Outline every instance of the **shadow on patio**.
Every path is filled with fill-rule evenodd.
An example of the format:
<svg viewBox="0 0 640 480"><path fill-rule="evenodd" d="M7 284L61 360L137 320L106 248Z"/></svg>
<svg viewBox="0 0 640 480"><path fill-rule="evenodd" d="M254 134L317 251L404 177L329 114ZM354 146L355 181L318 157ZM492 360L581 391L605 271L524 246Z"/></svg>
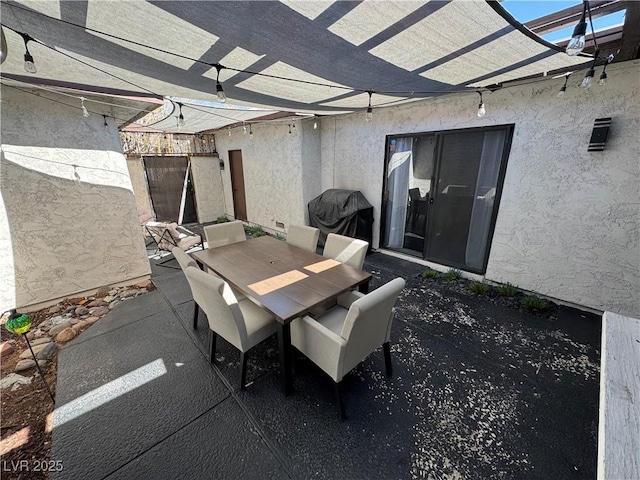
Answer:
<svg viewBox="0 0 640 480"><path fill-rule="evenodd" d="M427 282L420 277L421 266L377 253L366 258L365 269L374 273L372 289L398 275L408 281L399 301L391 338L394 375L386 379L381 349L345 377L346 422L337 421L331 380L307 360L298 360L293 395L283 398L278 383L278 349L275 337L258 346L249 361L247 379L252 385L239 392L239 351L219 340L216 365L212 369L206 357L208 327L201 313L198 330L192 330L193 300L182 271L153 266L154 280L158 290L125 302L59 353L57 408L67 408L67 421L54 427L52 459L63 461L64 471L50 477L70 479L193 478L520 478L595 478L596 465L600 348L600 317L561 307L552 318L505 306L486 297L473 297L441 282Z"/></svg>

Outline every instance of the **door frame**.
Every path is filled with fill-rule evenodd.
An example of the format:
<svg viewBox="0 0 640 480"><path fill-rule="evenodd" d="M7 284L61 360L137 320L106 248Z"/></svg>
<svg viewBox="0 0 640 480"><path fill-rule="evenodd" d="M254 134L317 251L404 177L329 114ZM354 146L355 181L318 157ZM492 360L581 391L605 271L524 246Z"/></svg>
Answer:
<svg viewBox="0 0 640 480"><path fill-rule="evenodd" d="M242 149L234 149L232 150L228 150L229 165L230 177L230 186L232 195L232 199L234 208L234 217L239 220L248 221L246 194L245 182L244 177L244 164L242 156ZM242 168L241 174L242 176L242 194L244 201L244 218L239 218L237 208L236 194L234 188L234 181L238 172L234 173L235 170L233 166L232 153L240 153L240 160Z"/></svg>
<svg viewBox="0 0 640 480"><path fill-rule="evenodd" d="M387 181L390 141L394 138L418 137L422 135L435 135L436 141L434 156L435 160L434 171L432 178L432 185L435 185L434 181L438 178L442 161L441 156L443 136L447 134L483 131L506 130L504 147L500 165L496 189L495 201L497 205L492 212L488 235L487 247L485 252L481 269L477 269L447 261L426 257L429 239L426 235L433 217L431 213L432 209L430 202L427 206L427 222L425 226L425 238L422 256L416 258L478 274L484 275L488 265L488 260L493 240L494 231L501 200L508 160L515 128L515 124L496 125L455 129L397 134L389 134L385 136L385 150L383 175L381 211L379 237L382 241L386 227L386 207ZM381 245L380 248L390 248Z"/></svg>

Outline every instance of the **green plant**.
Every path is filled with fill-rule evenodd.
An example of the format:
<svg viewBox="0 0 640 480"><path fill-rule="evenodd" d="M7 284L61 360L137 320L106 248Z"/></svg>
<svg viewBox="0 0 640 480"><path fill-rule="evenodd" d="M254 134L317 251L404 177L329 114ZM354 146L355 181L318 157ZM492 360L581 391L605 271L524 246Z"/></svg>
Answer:
<svg viewBox="0 0 640 480"><path fill-rule="evenodd" d="M428 269L421 272L421 276L425 279L434 279L438 277L439 276L439 272L435 270L429 269Z"/></svg>
<svg viewBox="0 0 640 480"><path fill-rule="evenodd" d="M489 288L487 284L477 281L472 281L469 287L470 290L473 294L478 295L485 294L488 290Z"/></svg>
<svg viewBox="0 0 640 480"><path fill-rule="evenodd" d="M281 241L285 241L286 239L284 235L280 233L276 233L272 235L277 239Z"/></svg>
<svg viewBox="0 0 640 480"><path fill-rule="evenodd" d="M516 296L519 292L519 289L515 286L507 282L507 283L500 285L497 289L499 295L507 297L512 297Z"/></svg>
<svg viewBox="0 0 640 480"><path fill-rule="evenodd" d="M445 277L449 282L458 282L462 277L461 271L457 269L453 268L451 268L446 272Z"/></svg>
<svg viewBox="0 0 640 480"><path fill-rule="evenodd" d="M217 217L216 222L216 223L220 224L221 223L225 223L231 221L225 216L224 215Z"/></svg>
<svg viewBox="0 0 640 480"><path fill-rule="evenodd" d="M262 227L260 226L244 226L245 233L251 237L256 238L256 237L260 237L266 235L266 233Z"/></svg>
<svg viewBox="0 0 640 480"><path fill-rule="evenodd" d="M547 301L541 298L535 297L529 297L529 296L522 299L522 304L527 310L534 311L543 311L547 309L548 305Z"/></svg>

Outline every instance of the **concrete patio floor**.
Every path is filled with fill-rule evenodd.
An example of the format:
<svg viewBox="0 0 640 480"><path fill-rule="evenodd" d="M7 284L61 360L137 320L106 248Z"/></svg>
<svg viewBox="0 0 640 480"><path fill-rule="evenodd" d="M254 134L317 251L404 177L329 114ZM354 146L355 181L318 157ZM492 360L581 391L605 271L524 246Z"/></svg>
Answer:
<svg viewBox="0 0 640 480"><path fill-rule="evenodd" d="M400 300L392 334L393 377L385 378L382 351L376 352L350 373L345 382L346 422L338 423L331 380L304 358L297 362L293 395L283 398L279 387L277 342L274 336L252 351L247 377L250 387L239 391L239 352L220 339L215 367L210 365L206 357L207 323L201 313L197 331L191 325L194 302L182 271L153 265L153 280L158 290L126 301L59 352L56 419L53 432L52 459L62 461L64 471L50 474L53 479L217 479L288 478L299 479L510 478L596 478L600 317L560 306L555 320L425 282L418 275L425 267L377 253L368 256L364 267L374 273L372 289L398 275L408 281Z"/></svg>

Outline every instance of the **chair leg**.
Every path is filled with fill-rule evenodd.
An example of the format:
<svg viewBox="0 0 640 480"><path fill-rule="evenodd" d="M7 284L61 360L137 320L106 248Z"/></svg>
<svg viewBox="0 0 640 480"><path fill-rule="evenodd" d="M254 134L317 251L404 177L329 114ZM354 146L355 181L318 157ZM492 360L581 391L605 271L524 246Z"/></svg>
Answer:
<svg viewBox="0 0 640 480"><path fill-rule="evenodd" d="M209 342L210 362L211 364L215 364L215 355L216 347L217 333L210 329L209 334Z"/></svg>
<svg viewBox="0 0 640 480"><path fill-rule="evenodd" d="M248 352L241 352L240 360L241 364L241 380L240 389L243 390L245 389L246 381L247 359L248 361Z"/></svg>
<svg viewBox="0 0 640 480"><path fill-rule="evenodd" d="M338 417L340 422L344 421L345 415L345 409L344 404L342 398L342 380L339 382L334 382L334 389L338 411Z"/></svg>
<svg viewBox="0 0 640 480"><path fill-rule="evenodd" d="M391 378L392 374L392 367L390 351L390 346L389 342L385 342L383 345L384 356L385 360L386 376Z"/></svg>
<svg viewBox="0 0 640 480"><path fill-rule="evenodd" d="M196 329L197 329L197 324L199 311L199 307L197 303L198 302L194 302L194 306L193 323L193 328Z"/></svg>

